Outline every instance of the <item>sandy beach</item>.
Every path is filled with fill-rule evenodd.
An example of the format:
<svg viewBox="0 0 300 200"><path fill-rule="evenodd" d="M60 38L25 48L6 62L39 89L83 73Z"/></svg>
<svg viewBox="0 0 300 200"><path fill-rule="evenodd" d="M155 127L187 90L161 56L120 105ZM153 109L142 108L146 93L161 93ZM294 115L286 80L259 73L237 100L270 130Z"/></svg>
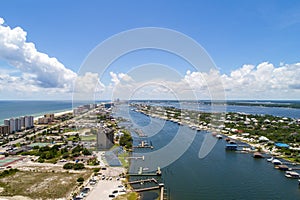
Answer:
<svg viewBox="0 0 300 200"><path fill-rule="evenodd" d="M48 113L52 113L55 115L53 116L58 116L63 115L69 113L73 113L73 110L68 110L64 111L52 112L48 112ZM43 115L38 115L40 116L35 116L34 119L34 121L37 121L39 117L40 118L45 116Z"/></svg>

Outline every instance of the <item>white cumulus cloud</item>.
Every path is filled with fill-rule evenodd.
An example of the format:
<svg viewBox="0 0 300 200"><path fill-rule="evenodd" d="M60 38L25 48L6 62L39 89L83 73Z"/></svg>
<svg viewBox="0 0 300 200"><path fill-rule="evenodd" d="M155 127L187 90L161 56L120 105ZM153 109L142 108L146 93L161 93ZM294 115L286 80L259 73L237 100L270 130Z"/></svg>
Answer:
<svg viewBox="0 0 300 200"><path fill-rule="evenodd" d="M85 76L78 76L75 82L74 92L77 93L81 93L85 94L88 93L93 94L96 92L102 92L105 88L105 86L101 83L99 79L99 75L96 73L95 73L88 72L83 75Z"/></svg>
<svg viewBox="0 0 300 200"><path fill-rule="evenodd" d="M183 99L191 99L195 98L194 95L199 99L205 99L209 98L216 99L300 99L300 63L290 64L282 64L279 66L274 66L272 63L264 62L257 65L244 65L228 74L221 74L218 70L214 69L207 72L195 72L187 71L180 81L174 82L176 81L164 80L166 81L149 80L142 82L135 82L130 76L130 82L122 81L123 74L118 74L111 72L111 80L114 84L114 93L121 98L122 96L126 97L134 95L136 98L145 99L155 96L157 98L172 94ZM138 98L137 94L141 95Z"/></svg>
<svg viewBox="0 0 300 200"><path fill-rule="evenodd" d="M25 74L30 74L30 76L25 76L22 78L30 78L30 83L36 87L45 88L60 88L63 90L67 89L71 89L73 82L76 77L76 73L67 68L55 58L51 57L44 53L38 51L33 43L27 41L27 33L20 27L11 28L11 27L3 25L4 23L3 18L0 18L0 59L5 61L11 65L15 67Z"/></svg>

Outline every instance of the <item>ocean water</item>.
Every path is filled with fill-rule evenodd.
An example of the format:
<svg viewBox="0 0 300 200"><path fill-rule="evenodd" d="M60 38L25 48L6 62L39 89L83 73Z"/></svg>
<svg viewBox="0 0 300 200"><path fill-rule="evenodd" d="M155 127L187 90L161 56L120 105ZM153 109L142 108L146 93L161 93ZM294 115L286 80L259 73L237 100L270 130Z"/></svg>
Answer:
<svg viewBox="0 0 300 200"><path fill-rule="evenodd" d="M54 112L70 110L72 109L72 101L0 101L0 124L3 124L3 120L9 118L23 116L28 115L39 116L50 112Z"/></svg>

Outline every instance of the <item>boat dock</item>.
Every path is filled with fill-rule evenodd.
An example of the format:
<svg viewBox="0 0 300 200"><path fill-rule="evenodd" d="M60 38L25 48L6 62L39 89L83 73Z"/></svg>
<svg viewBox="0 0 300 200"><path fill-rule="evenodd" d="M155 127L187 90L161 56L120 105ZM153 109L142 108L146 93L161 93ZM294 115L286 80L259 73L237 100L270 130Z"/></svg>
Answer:
<svg viewBox="0 0 300 200"><path fill-rule="evenodd" d="M158 186L162 186L160 188L160 200L164 200L164 186L162 185L163 186L160 185Z"/></svg>
<svg viewBox="0 0 300 200"><path fill-rule="evenodd" d="M152 142L150 142L150 146L146 141L141 141L139 145L137 146L133 146L133 148L149 148L153 149L154 148L152 144Z"/></svg>
<svg viewBox="0 0 300 200"><path fill-rule="evenodd" d="M153 178L149 179L138 180L129 182L127 183L131 184L143 184L145 182L153 182L157 184L158 184L157 180Z"/></svg>
<svg viewBox="0 0 300 200"><path fill-rule="evenodd" d="M145 160L145 157L143 156L139 157L129 157L126 159L137 159L135 160L140 159Z"/></svg>
<svg viewBox="0 0 300 200"><path fill-rule="evenodd" d="M164 185L165 184L161 183L157 186L155 186L144 188L134 189L134 192L143 192L147 191L156 190L160 189L160 198L158 199L163 200L164 200Z"/></svg>
<svg viewBox="0 0 300 200"><path fill-rule="evenodd" d="M160 174L154 173L146 173L142 174L127 174L130 176L160 176Z"/></svg>
<svg viewBox="0 0 300 200"><path fill-rule="evenodd" d="M136 134L140 137L149 137L147 135L142 132L142 130L138 129L136 129L134 130Z"/></svg>
<svg viewBox="0 0 300 200"><path fill-rule="evenodd" d="M160 186L154 186L152 187L144 188L134 189L134 192L142 192L146 191L155 190L160 188Z"/></svg>

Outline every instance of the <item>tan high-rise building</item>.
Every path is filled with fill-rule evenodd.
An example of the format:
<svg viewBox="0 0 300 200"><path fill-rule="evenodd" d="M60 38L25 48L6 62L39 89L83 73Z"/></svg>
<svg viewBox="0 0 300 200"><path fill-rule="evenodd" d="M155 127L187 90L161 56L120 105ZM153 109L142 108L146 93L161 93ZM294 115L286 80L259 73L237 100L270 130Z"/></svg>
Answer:
<svg viewBox="0 0 300 200"><path fill-rule="evenodd" d="M11 128L7 125L3 125L1 126L0 127L0 135L5 135L10 133L10 129L8 128Z"/></svg>

